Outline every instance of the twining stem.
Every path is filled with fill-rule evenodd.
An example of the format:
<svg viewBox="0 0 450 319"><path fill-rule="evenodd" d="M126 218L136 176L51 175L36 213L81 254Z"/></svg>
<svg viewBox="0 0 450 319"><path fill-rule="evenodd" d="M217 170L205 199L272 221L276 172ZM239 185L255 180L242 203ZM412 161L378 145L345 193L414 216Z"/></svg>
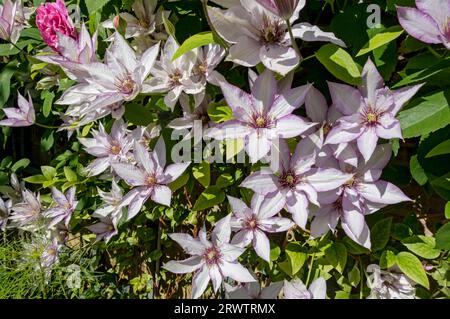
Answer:
<svg viewBox="0 0 450 319"><path fill-rule="evenodd" d="M160 259L159 257L156 261L155 270L155 279L153 291L153 298L155 298L155 289L156 291L159 287L159 283L160 275L159 277L160 265ZM162 224L160 220L158 221L157 238L156 250L159 251L161 250L161 242Z"/></svg>
<svg viewBox="0 0 450 319"><path fill-rule="evenodd" d="M296 40L293 34L292 27L290 22L287 18L286 22L290 38L291 42L291 44L299 57L300 61L303 59L299 48L297 44Z"/></svg>
<svg viewBox="0 0 450 319"><path fill-rule="evenodd" d="M363 268L363 265L361 261L361 258L359 258L360 270L360 299L363 299L363 284L364 280L363 280L365 276L365 272Z"/></svg>
<svg viewBox="0 0 450 319"><path fill-rule="evenodd" d="M211 20L209 15L208 10L207 4L208 0L201 0L204 13L205 16L208 24L216 39L217 39L221 42L220 45L226 49L228 54L228 49L229 47L227 43L219 34L216 30Z"/></svg>

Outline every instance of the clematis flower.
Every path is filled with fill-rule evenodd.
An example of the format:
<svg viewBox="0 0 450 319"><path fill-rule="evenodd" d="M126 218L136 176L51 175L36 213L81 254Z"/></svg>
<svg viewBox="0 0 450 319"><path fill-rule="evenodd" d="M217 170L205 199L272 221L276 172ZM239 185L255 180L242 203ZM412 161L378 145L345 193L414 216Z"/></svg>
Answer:
<svg viewBox="0 0 450 319"><path fill-rule="evenodd" d="M169 206L171 202L172 192L167 185L180 177L190 164L190 162L172 164L166 167L166 150L164 140L160 137L152 153L148 153L144 146L137 142L134 145L134 156L138 166L124 163L112 163L113 171L124 180L128 184L134 188L124 197L124 201L130 201L128 208L128 220L130 220L139 213L144 203L150 198L155 202L162 205Z"/></svg>
<svg viewBox="0 0 450 319"><path fill-rule="evenodd" d="M227 298L230 299L277 299L280 292L283 287L283 282L282 281L278 282L275 282L263 288L261 286L259 282L252 282L239 285L235 287L231 287L230 285L225 285L227 292Z"/></svg>
<svg viewBox="0 0 450 319"><path fill-rule="evenodd" d="M322 206L314 213L315 217L311 225L311 236L317 238L324 234L329 230L334 230L339 220L344 231L352 240L365 247L370 249L371 245L370 238L370 231L365 221L365 215L371 214L388 205L410 200L398 187L385 181L379 180L383 169L389 161L392 151L389 144L377 146L376 150L370 160L365 164L360 157L358 167L342 164L340 166L343 170L353 175L338 190L320 194L318 200Z"/></svg>
<svg viewBox="0 0 450 319"><path fill-rule="evenodd" d="M212 84L216 86L220 86L220 82L222 82L225 80L223 76L214 69L218 66L225 56L225 50L219 45L215 44L212 44L196 49L197 60L194 66L192 71L194 75L194 80L197 82L201 82L204 87L207 82Z"/></svg>
<svg viewBox="0 0 450 319"><path fill-rule="evenodd" d="M230 225L231 215L229 215L217 222L211 236L211 241L207 240L207 237L205 228L199 231L199 238L194 239L189 234L170 234L169 237L180 245L191 257L182 261L170 261L163 266L164 269L177 274L194 273L192 295L194 299L200 297L207 287L209 281L212 281L214 291L217 291L225 278L228 277L239 282L255 282L256 280L249 271L240 264L237 260L239 256L243 253L245 249L229 243L230 239L231 229Z"/></svg>
<svg viewBox="0 0 450 319"><path fill-rule="evenodd" d="M384 86L384 82L372 61L369 58L362 71L363 84L357 89L350 86L336 83L329 83L329 87L333 102L336 108L346 116L338 120L338 124L330 131L326 140L326 144L334 144L347 143L356 140L358 148L366 161L369 160L375 149L379 138L387 139L402 138L400 122L395 117L403 105L413 97L423 85L418 85L401 89L393 92Z"/></svg>
<svg viewBox="0 0 450 319"><path fill-rule="evenodd" d="M432 1L422 0L416 0L417 9L415 8L397 6L397 12L400 24L409 34L423 42L431 44L438 44L442 43L448 49L450 49L450 0L436 0Z"/></svg>
<svg viewBox="0 0 450 319"><path fill-rule="evenodd" d="M237 232L232 239L231 243L240 247L247 247L251 242L258 256L270 263L270 244L269 239L265 233L274 233L286 231L295 225L292 221L286 218L278 217L274 216L280 212L285 204L276 197L266 197L256 194L252 197L251 209L241 200L230 196L228 198L233 214L231 221L232 230Z"/></svg>
<svg viewBox="0 0 450 319"><path fill-rule="evenodd" d="M53 3L47 1L37 8L36 13L36 24L45 43L55 51L59 52L60 48L58 38L58 34L61 34L71 38L76 41L78 40L78 34L68 13L67 9L63 0L57 0Z"/></svg>
<svg viewBox="0 0 450 319"><path fill-rule="evenodd" d="M17 227L22 228L32 226L40 219L41 215L41 209L40 196L39 194L35 195L30 190L24 190L22 193L22 201L12 206L11 211L12 212L9 218Z"/></svg>
<svg viewBox="0 0 450 319"><path fill-rule="evenodd" d="M262 62L267 68L282 75L286 75L299 64L300 58L293 47L288 30L287 22L262 6L255 0L241 0L240 4L233 6L226 10L208 7L208 12L212 23L221 37L231 44L228 60L247 67L253 67ZM345 47L343 42L335 37L334 33L322 32L319 28L308 23L299 23L292 27L294 37L307 41L323 41L332 42ZM299 12L306 2L300 1L289 20L291 24L298 19Z"/></svg>
<svg viewBox="0 0 450 319"><path fill-rule="evenodd" d="M68 229L70 220L75 209L78 203L75 196L76 190L75 186L70 188L65 195L60 191L54 187L51 189L53 201L56 203L56 207L51 208L44 212L44 217L52 219L48 227L50 228L54 226L63 221L66 227Z"/></svg>
<svg viewBox="0 0 450 319"><path fill-rule="evenodd" d="M161 134L161 128L160 126L153 123L152 123L145 127L140 126L133 130L131 134L133 140L137 141L140 143L147 149L149 148L149 143L155 138L160 136Z"/></svg>
<svg viewBox="0 0 450 319"><path fill-rule="evenodd" d="M22 6L21 0L17 0L13 1L9 0L4 0L0 7L0 38L6 41L8 41L14 44L18 41L21 31L25 28L29 27L28 20L31 14L31 10Z"/></svg>
<svg viewBox="0 0 450 319"><path fill-rule="evenodd" d="M101 218L105 218L111 216L113 220L118 221L122 217L125 212L124 207L130 203L128 203L123 201L123 193L121 189L116 182L113 178L111 190L110 192L105 192L98 188L98 193L102 200L103 200L104 204L97 208L93 215L95 217Z"/></svg>
<svg viewBox="0 0 450 319"><path fill-rule="evenodd" d="M302 0L300 3L300 0L256 0L256 1L274 14L285 20L289 20L299 5L301 10L306 4L306 0Z"/></svg>
<svg viewBox="0 0 450 319"><path fill-rule="evenodd" d="M305 108L307 116L312 122L318 123L318 125L306 133L315 134L321 138L320 145L322 145L322 149L318 154L316 165L319 167L327 166L322 164L328 160L330 156L342 161L350 165L357 166L357 153L351 143L342 143L335 145L330 144L324 145L324 140L337 121L342 117L342 114L333 106L328 107L327 102L325 98L320 91L313 87L312 87L307 94L305 102Z"/></svg>
<svg viewBox="0 0 450 319"><path fill-rule="evenodd" d="M316 145L312 136L304 139L298 144L292 158L287 144L283 139L279 145L280 164L269 168L263 168L247 177L241 184L242 187L248 188L259 194L266 195L270 195L278 199L282 206L286 205L287 210L293 215L293 219L298 226L305 229L309 213L309 202L319 207L318 196L318 192L324 192L333 190L338 188L351 178L352 174L347 174L333 168L313 168L317 156Z"/></svg>
<svg viewBox="0 0 450 319"><path fill-rule="evenodd" d="M251 89L251 95L236 87L225 82L220 83L222 91L228 104L232 110L235 119L223 123L205 132L205 136L219 140L244 139L245 143L245 149L250 158L251 162L255 163L270 153L273 144L277 142L279 138L291 138L299 135L315 125L314 123L310 123L301 117L291 113L302 104L311 85L307 85L279 92L277 84L274 75L271 71L266 70L256 80Z"/></svg>
<svg viewBox="0 0 450 319"><path fill-rule="evenodd" d="M110 216L106 217L100 218L100 221L93 225L85 227L92 232L97 235L96 238L96 242L103 240L107 243L111 240L111 238L118 234L117 226L117 222L113 217Z"/></svg>
<svg viewBox="0 0 450 319"><path fill-rule="evenodd" d="M158 54L159 48L159 44L150 48L138 59L135 52L133 50L120 34L116 32L114 36L114 42L109 48L106 53L106 64L100 63L93 63L77 66L77 70L81 68L85 72L84 77L77 79L80 83L68 89L56 104L65 105L75 105L80 106L89 105L82 109L82 114L77 115L81 117L92 112L98 112L102 109L108 108L112 105L126 101L131 101L141 92L143 82L148 76Z"/></svg>
<svg viewBox="0 0 450 319"><path fill-rule="evenodd" d="M164 99L165 104L172 110L173 110L182 92L193 95L201 92L204 90L204 86L200 83L195 83L191 77L194 66L197 58L194 52L192 51L185 54L174 61L171 59L179 47L176 41L173 37L169 37L162 51L160 61L157 61L151 71L152 78L144 84L143 93L167 93Z"/></svg>
<svg viewBox="0 0 450 319"><path fill-rule="evenodd" d="M126 23L125 38L132 38L142 36L150 35L155 31L156 27L156 17L155 12L157 5L157 0L135 0L132 5L132 9L136 16L126 12L118 14ZM113 18L102 23L102 26L106 28L115 29L114 20Z"/></svg>
<svg viewBox="0 0 450 319"><path fill-rule="evenodd" d="M311 283L308 289L303 282L299 278L295 279L290 282L286 280L284 282L283 293L284 291L284 299L326 299L326 282L324 278L320 277Z"/></svg>
<svg viewBox="0 0 450 319"><path fill-rule="evenodd" d="M8 118L0 121L0 126L21 127L30 126L35 123L35 112L33 102L30 94L28 94L29 98L28 102L19 92L18 94L18 108L4 108L2 109L7 117Z"/></svg>
<svg viewBox="0 0 450 319"><path fill-rule="evenodd" d="M115 162L126 161L128 160L129 153L132 147L132 139L127 134L127 125L122 119L114 122L112 127L111 134L107 134L102 124L99 125L99 131L93 130L93 138L79 138L80 143L85 147L87 153L97 157L86 169L88 176L96 176L102 173L111 167L111 163Z"/></svg>
<svg viewBox="0 0 450 319"><path fill-rule="evenodd" d="M60 66L72 80L76 80L79 78L83 78L86 74L82 68L77 68L77 64L88 64L93 62L97 62L96 52L97 42L97 33L95 33L93 37L91 37L85 25L83 23L81 26L80 36L75 39L70 36L61 33L57 33L57 43L58 51L54 52L46 52L36 55L35 58L44 62Z"/></svg>
<svg viewBox="0 0 450 319"><path fill-rule="evenodd" d="M46 269L50 268L58 262L59 252L63 246L58 243L57 239L53 239L50 244L45 247L40 259L41 265L42 268Z"/></svg>
<svg viewBox="0 0 450 319"><path fill-rule="evenodd" d="M393 269L390 271L381 270L379 266L374 264L372 264L367 267L367 272L371 273L367 279L367 284L371 290L371 293L368 299L415 299L415 283L397 269Z"/></svg>

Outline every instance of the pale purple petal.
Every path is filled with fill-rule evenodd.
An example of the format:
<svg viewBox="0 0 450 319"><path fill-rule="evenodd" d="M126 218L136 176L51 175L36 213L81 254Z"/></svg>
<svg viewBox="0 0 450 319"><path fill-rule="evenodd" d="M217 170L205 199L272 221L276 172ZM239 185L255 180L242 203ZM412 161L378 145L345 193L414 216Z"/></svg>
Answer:
<svg viewBox="0 0 450 319"><path fill-rule="evenodd" d="M368 161L372 155L376 148L378 139L379 139L376 133L375 129L370 127L357 139L357 142L358 148L361 153L366 161Z"/></svg>
<svg viewBox="0 0 450 319"><path fill-rule="evenodd" d="M371 105L376 105L376 96L377 90L381 89L384 85L384 81L371 59L369 58L366 63L363 69L362 74L362 79L363 83L361 87L361 90L363 94L368 100Z"/></svg>
<svg viewBox="0 0 450 319"><path fill-rule="evenodd" d="M327 120L328 106L326 99L320 91L313 87L312 86L306 97L305 106L307 116L314 122L321 123L325 122Z"/></svg>
<svg viewBox="0 0 450 319"><path fill-rule="evenodd" d="M210 280L209 272L208 267L204 266L197 272L196 272L193 278L192 289L192 298L195 299L199 298L203 293L206 289Z"/></svg>
<svg viewBox="0 0 450 319"><path fill-rule="evenodd" d="M382 181L378 181L373 183L364 183L360 191L361 195L368 200L375 203L386 204L394 204L406 201L411 201L411 199L404 194L398 187L388 182Z"/></svg>
<svg viewBox="0 0 450 319"><path fill-rule="evenodd" d="M257 255L263 259L268 262L270 262L270 242L267 236L263 232L258 229L254 230L253 246Z"/></svg>
<svg viewBox="0 0 450 319"><path fill-rule="evenodd" d="M151 197L152 200L157 203L170 207L172 192L170 188L166 186L162 185L155 185L152 190Z"/></svg>
<svg viewBox="0 0 450 319"><path fill-rule="evenodd" d="M163 268L173 273L180 274L190 273L195 271L204 265L203 264L202 257L200 256L195 256L181 261L170 261L167 263L163 265Z"/></svg>
<svg viewBox="0 0 450 319"><path fill-rule="evenodd" d="M306 177L307 182L313 186L315 190L320 192L329 191L337 188L341 186L346 182L351 179L353 175L344 173L338 170L332 168L324 169L313 169Z"/></svg>
<svg viewBox="0 0 450 319"><path fill-rule="evenodd" d="M256 280L249 271L240 264L236 262L228 262L224 261L219 267L221 268L222 273L224 277L230 277L230 278L239 282L255 282Z"/></svg>
<svg viewBox="0 0 450 319"><path fill-rule="evenodd" d="M311 123L307 121L301 117L296 115L288 115L276 121L276 128L278 135L282 138L290 138L298 136L306 131L315 125L315 123Z"/></svg>
<svg viewBox="0 0 450 319"><path fill-rule="evenodd" d="M435 20L431 17L425 13L415 8L403 7L397 7L397 13L399 21L401 25L409 34L423 42L433 44L442 43L441 37L442 35L441 31Z"/></svg>
<svg viewBox="0 0 450 319"><path fill-rule="evenodd" d="M341 112L345 115L351 115L357 113L359 109L363 102L362 97L359 91L351 86L332 82L328 82L330 93L333 100L333 105Z"/></svg>

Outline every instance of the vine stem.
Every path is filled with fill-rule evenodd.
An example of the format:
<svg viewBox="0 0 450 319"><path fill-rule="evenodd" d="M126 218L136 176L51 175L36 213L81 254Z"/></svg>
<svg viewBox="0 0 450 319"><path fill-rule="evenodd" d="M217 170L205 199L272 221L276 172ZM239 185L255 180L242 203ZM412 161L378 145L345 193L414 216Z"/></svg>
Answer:
<svg viewBox="0 0 450 319"><path fill-rule="evenodd" d="M315 257L316 253L315 251L312 256L310 266L307 277L305 285L308 287L312 271Z"/></svg>
<svg viewBox="0 0 450 319"><path fill-rule="evenodd" d="M360 275L360 299L363 299L363 281L365 280L363 280L365 276L365 272L363 268L363 265L361 261L361 258L359 258L360 270L361 274Z"/></svg>
<svg viewBox="0 0 450 319"><path fill-rule="evenodd" d="M227 43L219 34L215 28L211 20L208 12L208 8L207 4L208 0L201 0L204 13L205 16L208 24L215 37L221 42L220 45L224 47L226 50L228 55L228 51L229 47Z"/></svg>
<svg viewBox="0 0 450 319"><path fill-rule="evenodd" d="M299 48L296 41L295 36L294 38L292 27L290 22L287 18L286 21L286 22L290 38L292 47L293 47L297 54L298 54L300 61L303 59Z"/></svg>
<svg viewBox="0 0 450 319"><path fill-rule="evenodd" d="M50 126L43 124L35 122L34 124L40 127L50 129L58 129L61 127L57 126Z"/></svg>

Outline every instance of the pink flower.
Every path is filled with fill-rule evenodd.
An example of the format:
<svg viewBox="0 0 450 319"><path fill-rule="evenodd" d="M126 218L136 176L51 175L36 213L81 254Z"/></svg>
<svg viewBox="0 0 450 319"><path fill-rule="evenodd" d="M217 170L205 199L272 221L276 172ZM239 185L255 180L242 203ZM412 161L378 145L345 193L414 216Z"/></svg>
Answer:
<svg viewBox="0 0 450 319"><path fill-rule="evenodd" d="M59 53L58 37L58 33L68 36L78 41L78 35L70 18L67 9L63 0L57 0L56 3L44 3L35 11L37 12L36 19L36 24L40 32L42 37L46 44Z"/></svg>

